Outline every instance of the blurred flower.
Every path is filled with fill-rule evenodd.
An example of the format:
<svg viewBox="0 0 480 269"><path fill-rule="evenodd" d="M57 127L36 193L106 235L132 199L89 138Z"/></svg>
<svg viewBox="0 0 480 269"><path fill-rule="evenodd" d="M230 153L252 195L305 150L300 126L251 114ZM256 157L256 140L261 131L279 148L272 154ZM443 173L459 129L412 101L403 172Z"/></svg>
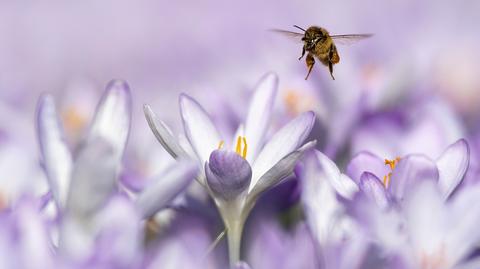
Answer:
<svg viewBox="0 0 480 269"><path fill-rule="evenodd" d="M241 237L244 223L255 203L259 194L277 183L291 173L298 159L302 156L304 151L313 147L316 142L310 142L302 145L310 132L314 122L314 114L310 112L303 113L289 123L279 131L266 143L264 137L270 120L273 102L277 89L277 76L268 73L260 82L252 99L244 126L240 125L233 139L236 143L233 151L224 149L224 142L205 110L192 98L184 94L179 99L181 114L188 145L183 146L176 140L163 122L158 119L148 105L144 107L146 118L154 134L165 149L174 157L190 156L197 158L200 167L205 169L198 177L198 181L209 190L219 210L225 224L229 241L230 261L232 265L239 261Z"/></svg>

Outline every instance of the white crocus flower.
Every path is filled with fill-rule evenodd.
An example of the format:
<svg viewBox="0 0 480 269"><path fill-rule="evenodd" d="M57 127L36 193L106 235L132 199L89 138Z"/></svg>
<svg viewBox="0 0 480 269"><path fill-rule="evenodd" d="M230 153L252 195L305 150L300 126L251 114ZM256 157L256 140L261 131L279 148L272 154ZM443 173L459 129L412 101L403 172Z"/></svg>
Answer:
<svg viewBox="0 0 480 269"><path fill-rule="evenodd" d="M174 137L165 123L159 120L148 105L144 105L144 111L149 125L158 140L162 145L174 158L185 157L191 157L197 159L199 167L202 171L197 178L200 183L206 187L217 205L227 230L229 244L230 260L232 265L239 261L240 255L240 242L244 223L260 194L286 177L291 174L297 161L307 149L314 147L315 141L304 143L310 132L315 120L314 112L306 112L291 121L271 137L269 141L265 141L265 135L269 126L273 105L277 90L278 80L275 74L267 74L259 83L250 104L245 124L240 126L234 138L235 143L232 150L224 145L224 141L207 113L200 104L186 94L182 94L179 99L180 109L186 138L193 152L182 146L180 142Z"/></svg>

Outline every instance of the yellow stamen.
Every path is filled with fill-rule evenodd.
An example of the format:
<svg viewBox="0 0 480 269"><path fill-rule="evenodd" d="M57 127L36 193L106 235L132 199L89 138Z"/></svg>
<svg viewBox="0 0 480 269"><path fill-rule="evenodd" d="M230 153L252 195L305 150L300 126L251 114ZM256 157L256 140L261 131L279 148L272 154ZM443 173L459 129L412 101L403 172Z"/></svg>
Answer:
<svg viewBox="0 0 480 269"><path fill-rule="evenodd" d="M247 144L246 137L244 137L242 138L244 145L243 151L242 153L242 157L245 159L247 155Z"/></svg>
<svg viewBox="0 0 480 269"><path fill-rule="evenodd" d="M400 160L399 156L394 159L392 160L385 159L385 165L388 165L390 168L391 172L390 172L386 175L383 178L383 183L386 189L390 185L390 181L391 179L392 173Z"/></svg>
<svg viewBox="0 0 480 269"><path fill-rule="evenodd" d="M242 140L241 138L243 137L239 136L238 135L236 146L236 150L235 150L238 155L241 155L241 144Z"/></svg>
<svg viewBox="0 0 480 269"><path fill-rule="evenodd" d="M235 152L239 155L245 159L247 155L247 144L246 137L240 136L238 136L237 139Z"/></svg>
<svg viewBox="0 0 480 269"><path fill-rule="evenodd" d="M224 141L222 140L219 142L218 149L222 149L224 145Z"/></svg>

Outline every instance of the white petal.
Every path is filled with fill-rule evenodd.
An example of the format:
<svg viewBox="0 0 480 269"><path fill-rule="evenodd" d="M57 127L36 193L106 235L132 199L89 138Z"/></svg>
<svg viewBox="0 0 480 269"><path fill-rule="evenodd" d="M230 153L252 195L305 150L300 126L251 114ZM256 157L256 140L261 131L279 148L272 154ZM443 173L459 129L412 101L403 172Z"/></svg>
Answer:
<svg viewBox="0 0 480 269"><path fill-rule="evenodd" d="M300 115L291 121L274 135L261 151L254 163L252 167L253 174L249 191L252 190L259 178L269 170L279 161L284 157L294 151L302 145L309 134L314 124L315 118L315 114L312 112L305 112Z"/></svg>
<svg viewBox="0 0 480 269"><path fill-rule="evenodd" d="M469 164L469 147L467 143L464 139L460 139L460 140L453 144L448 147L442 155L438 158L436 162L439 173L439 179L438 183L440 188L443 193L445 198L448 198L450 195L460 183L464 176Z"/></svg>
<svg viewBox="0 0 480 269"><path fill-rule="evenodd" d="M306 151L315 147L317 141L310 141L298 149L291 153L286 156L278 162L259 179L257 183L249 194L249 196L255 198L261 193L280 182L281 180L290 175L293 171L297 162L303 155Z"/></svg>
<svg viewBox="0 0 480 269"><path fill-rule="evenodd" d="M157 139L160 143L171 156L175 158L181 157L185 157L188 155L179 143L172 134L168 127L163 121L159 120L155 114L152 110L149 105L144 105L144 113L149 126L152 131Z"/></svg>
<svg viewBox="0 0 480 269"><path fill-rule="evenodd" d="M96 111L94 119L92 123L88 139L93 140L100 137L108 142L113 148L117 157L120 157L123 153L127 140L130 128L131 114L131 96L129 88L126 82L118 80L113 80L108 84Z"/></svg>
<svg viewBox="0 0 480 269"><path fill-rule="evenodd" d="M67 212L80 217L89 216L99 210L114 191L116 183L117 170L119 166L119 158L113 146L101 139L90 140L80 151L74 165L67 203Z"/></svg>
<svg viewBox="0 0 480 269"><path fill-rule="evenodd" d="M193 98L185 94L181 94L179 99L181 112L185 133L193 148L200 160L202 164L207 161L212 151L218 148L219 144L222 140L215 126L206 112Z"/></svg>
<svg viewBox="0 0 480 269"><path fill-rule="evenodd" d="M343 239L346 233L350 231L346 225L347 223L344 211L344 206L339 202L337 193L330 183L328 177L330 177L329 172L322 168L316 154L314 153L305 157L304 166L300 175L302 186L302 204L305 210L306 218L314 236L321 245L327 246L332 242L336 242Z"/></svg>
<svg viewBox="0 0 480 269"><path fill-rule="evenodd" d="M247 159L251 164L259 152L264 141L264 136L268 128L273 108L278 86L278 78L274 73L269 73L261 80L257 86L250 104L245 124L245 134L247 139L249 152L247 156Z"/></svg>
<svg viewBox="0 0 480 269"><path fill-rule="evenodd" d="M64 208L69 186L72 167L72 157L64 138L63 130L60 123L56 110L53 97L46 95L40 98L37 110L37 133L44 166L52 194L55 201L60 208Z"/></svg>
<svg viewBox="0 0 480 269"><path fill-rule="evenodd" d="M197 175L198 169L198 165L194 162L184 160L177 163L168 168L165 172L156 177L152 181L139 196L136 202L136 205L144 219L152 216L161 209L163 208L183 190L187 187L192 180Z"/></svg>
<svg viewBox="0 0 480 269"><path fill-rule="evenodd" d="M342 174L334 162L325 155L319 151L316 151L315 153L319 162L320 166L324 173L327 179L335 190L344 198L351 199L356 192L358 191L358 187L353 180L346 175Z"/></svg>

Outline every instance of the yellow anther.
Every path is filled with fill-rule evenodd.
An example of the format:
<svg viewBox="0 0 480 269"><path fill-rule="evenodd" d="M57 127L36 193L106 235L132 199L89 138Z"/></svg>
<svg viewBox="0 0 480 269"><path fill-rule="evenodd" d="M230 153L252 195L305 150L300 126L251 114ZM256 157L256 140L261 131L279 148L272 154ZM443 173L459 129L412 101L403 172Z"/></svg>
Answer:
<svg viewBox="0 0 480 269"><path fill-rule="evenodd" d="M242 155L243 158L245 159L247 155L247 144L246 137L243 137L242 140L244 144Z"/></svg>
<svg viewBox="0 0 480 269"><path fill-rule="evenodd" d="M236 148L235 152L239 155L245 159L247 154L247 144L246 137L240 136L238 136L237 139ZM243 146L242 144L243 142Z"/></svg>
<svg viewBox="0 0 480 269"><path fill-rule="evenodd" d="M390 185L390 181L391 179L392 173L400 160L400 158L399 157L395 157L397 158L391 160L385 159L385 165L388 165L390 168L391 172L390 172L386 175L383 178L383 183L386 189Z"/></svg>
<svg viewBox="0 0 480 269"><path fill-rule="evenodd" d="M224 145L224 141L222 140L219 142L218 149L222 149Z"/></svg>
<svg viewBox="0 0 480 269"><path fill-rule="evenodd" d="M241 155L241 147L242 137L240 136L238 136L236 146L236 150L235 150L238 155Z"/></svg>

